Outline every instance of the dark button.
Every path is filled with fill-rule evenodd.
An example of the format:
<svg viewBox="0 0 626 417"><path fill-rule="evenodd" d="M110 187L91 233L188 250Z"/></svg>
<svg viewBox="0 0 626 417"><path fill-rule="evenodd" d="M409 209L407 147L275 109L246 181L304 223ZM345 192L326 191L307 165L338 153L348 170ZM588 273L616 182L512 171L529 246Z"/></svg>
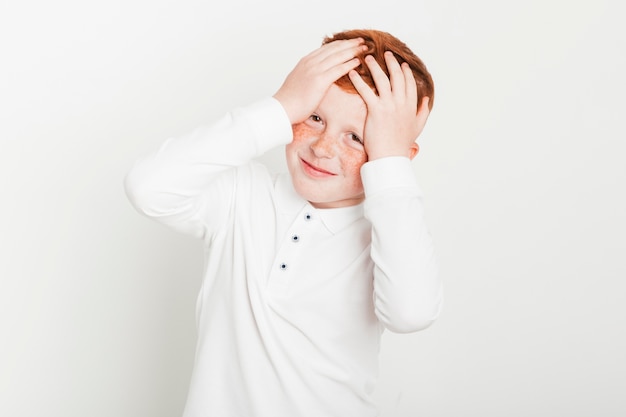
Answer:
<svg viewBox="0 0 626 417"><path fill-rule="evenodd" d="M292 239L293 242L299 242L300 239L298 235L293 235L291 239Z"/></svg>
<svg viewBox="0 0 626 417"><path fill-rule="evenodd" d="M312 216L310 215L312 214L306 213L304 217L306 221L307 219L307 221L310 220L311 220Z"/></svg>
<svg viewBox="0 0 626 417"><path fill-rule="evenodd" d="M286 270L287 268L287 264L285 263L281 263L279 266L281 270Z"/></svg>

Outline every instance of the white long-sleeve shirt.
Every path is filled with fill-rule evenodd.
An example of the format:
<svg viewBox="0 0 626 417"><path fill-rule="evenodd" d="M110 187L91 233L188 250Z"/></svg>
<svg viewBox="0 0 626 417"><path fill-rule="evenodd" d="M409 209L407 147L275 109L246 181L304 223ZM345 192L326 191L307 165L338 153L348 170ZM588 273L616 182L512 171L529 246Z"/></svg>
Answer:
<svg viewBox="0 0 626 417"><path fill-rule="evenodd" d="M198 337L194 367L184 417L364 417L378 415L371 397L377 378L379 341L384 327L396 332L415 332L428 326L439 313L442 297L432 244L423 217L422 196L407 157L384 158L364 164L361 172L366 198L363 204L342 208L316 209L296 193L287 174L272 176L263 165L250 161L269 149L292 141L292 130L284 110L275 99L269 98L230 113L210 127L199 128L187 136L168 140L157 152L138 161L126 178L126 188L130 201L140 212L178 230L202 238L205 246L205 273L197 304Z"/></svg>

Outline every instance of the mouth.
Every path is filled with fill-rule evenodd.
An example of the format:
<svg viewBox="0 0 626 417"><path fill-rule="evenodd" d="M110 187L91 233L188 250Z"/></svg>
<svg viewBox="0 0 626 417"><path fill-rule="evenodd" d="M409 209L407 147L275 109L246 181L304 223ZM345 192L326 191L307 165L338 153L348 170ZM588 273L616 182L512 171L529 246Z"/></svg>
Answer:
<svg viewBox="0 0 626 417"><path fill-rule="evenodd" d="M336 174L318 167L309 163L300 157L301 163L304 171L310 176L317 178L323 178L327 177L336 176Z"/></svg>

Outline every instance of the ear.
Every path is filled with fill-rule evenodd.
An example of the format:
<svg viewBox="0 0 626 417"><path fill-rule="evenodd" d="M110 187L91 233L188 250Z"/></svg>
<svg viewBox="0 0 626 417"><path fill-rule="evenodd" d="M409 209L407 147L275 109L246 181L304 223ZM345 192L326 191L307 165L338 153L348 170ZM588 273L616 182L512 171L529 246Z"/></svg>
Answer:
<svg viewBox="0 0 626 417"><path fill-rule="evenodd" d="M410 147L409 152L409 158L412 160L419 152L419 146L418 144L414 142Z"/></svg>

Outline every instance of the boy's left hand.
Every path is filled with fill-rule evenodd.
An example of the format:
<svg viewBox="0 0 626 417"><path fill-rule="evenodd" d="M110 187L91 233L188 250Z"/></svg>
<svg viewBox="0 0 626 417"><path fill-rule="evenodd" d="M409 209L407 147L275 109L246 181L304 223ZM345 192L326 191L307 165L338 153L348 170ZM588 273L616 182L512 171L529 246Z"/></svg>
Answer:
<svg viewBox="0 0 626 417"><path fill-rule="evenodd" d="M367 56L365 60L378 91L378 95L370 88L354 69L349 72L350 79L367 106L367 114L364 130L364 146L369 160L392 156L405 156L412 158L419 149L415 141L422 131L429 116L428 97L424 97L418 112L416 109L418 101L417 86L412 72L407 62L400 65L393 54L388 51L384 54L390 77L388 78L373 56Z"/></svg>

